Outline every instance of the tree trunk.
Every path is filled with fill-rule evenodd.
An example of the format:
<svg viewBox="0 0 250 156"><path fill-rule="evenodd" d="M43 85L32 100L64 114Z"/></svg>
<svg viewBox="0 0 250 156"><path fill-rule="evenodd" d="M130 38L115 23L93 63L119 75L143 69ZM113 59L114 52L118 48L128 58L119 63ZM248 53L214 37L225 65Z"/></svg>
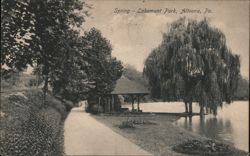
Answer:
<svg viewBox="0 0 250 156"><path fill-rule="evenodd" d="M204 106L202 105L200 105L200 116L203 117L204 117Z"/></svg>
<svg viewBox="0 0 250 156"><path fill-rule="evenodd" d="M37 72L36 77L36 88L38 88L39 84L39 76Z"/></svg>
<svg viewBox="0 0 250 156"><path fill-rule="evenodd" d="M100 113L100 105L101 97L98 97L98 113Z"/></svg>
<svg viewBox="0 0 250 156"><path fill-rule="evenodd" d="M45 105L46 96L48 89L48 75L46 75L45 78L44 82L45 81L44 83L43 90L43 102Z"/></svg>
<svg viewBox="0 0 250 156"><path fill-rule="evenodd" d="M111 95L111 112L114 112L114 97L115 96Z"/></svg>
<svg viewBox="0 0 250 156"><path fill-rule="evenodd" d="M194 113L192 111L192 102L189 102L189 114L190 114Z"/></svg>
<svg viewBox="0 0 250 156"><path fill-rule="evenodd" d="M109 114L111 110L110 106L111 108L110 101L110 96L108 96L108 102L107 103L108 107L107 105L108 111Z"/></svg>
<svg viewBox="0 0 250 156"><path fill-rule="evenodd" d="M185 113L188 113L188 104L189 103L185 102Z"/></svg>
<svg viewBox="0 0 250 156"><path fill-rule="evenodd" d="M209 112L208 107L206 107L206 114L210 113Z"/></svg>

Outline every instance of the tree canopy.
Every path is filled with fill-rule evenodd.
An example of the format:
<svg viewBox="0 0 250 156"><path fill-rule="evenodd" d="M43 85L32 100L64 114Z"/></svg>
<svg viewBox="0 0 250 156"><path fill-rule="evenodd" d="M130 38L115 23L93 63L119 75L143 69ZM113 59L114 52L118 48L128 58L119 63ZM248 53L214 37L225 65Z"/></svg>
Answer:
<svg viewBox="0 0 250 156"><path fill-rule="evenodd" d="M239 56L233 54L226 44L226 38L222 31L210 25L207 19L199 21L183 18L180 19L172 23L168 31L163 34L163 40L159 46L151 52L145 62L144 70L144 74L148 79L153 96L170 101L183 99L185 103L199 102L202 112L204 108L209 108L216 114L217 107L222 105L223 100L230 104L234 95L234 93L237 88L237 84L239 76L240 63Z"/></svg>
<svg viewBox="0 0 250 156"><path fill-rule="evenodd" d="M103 37L100 31L94 28L92 28L89 32L85 32L85 36L84 34L83 39L87 44L87 47L91 47L86 50L89 66L87 69L87 73L89 76L90 81L94 83L95 84L95 88L90 91L99 94L108 93L110 92L114 89L116 80L120 78L122 74L123 68L122 63L116 59L117 58L111 56L111 54L112 48L110 43L107 39Z"/></svg>
<svg viewBox="0 0 250 156"><path fill-rule="evenodd" d="M48 84L52 69L54 69L56 65L56 60L72 47L65 41L65 36L70 35L72 31L76 31L72 28L81 26L87 13L83 8L86 4L78 0L71 0L67 1L59 0L51 0L47 1L41 0L21 1L17 0L12 1L2 0L1 3L1 20L4 22L1 22L1 47L2 51L1 56L1 65L5 65L11 69L9 70L22 70L27 67L28 64L32 66L35 65L40 67L44 82L44 90L45 96L48 89Z"/></svg>
<svg viewBox="0 0 250 156"><path fill-rule="evenodd" d="M1 0L1 48L1 66L5 65L10 70L17 70L21 71L30 65L36 68L35 73L41 76L44 81L44 85L43 89L46 96L47 89L50 83L54 94L58 94L67 99L76 102L81 99L85 99L91 93L108 92L112 91L116 80L121 76L122 68L121 62L111 56L112 49L108 40L101 36L101 32L94 28L82 35L80 32L80 28L85 20L89 13L90 6L84 2L79 0L33 0L23 1L15 0L11 1L5 0Z"/></svg>
<svg viewBox="0 0 250 156"><path fill-rule="evenodd" d="M61 40L60 40L67 31L71 29L75 26L80 26L84 20L84 15L87 15L86 11L83 11L83 7L85 3L78 0L71 0L67 1L59 0L51 0L47 1L39 0L23 1L15 0L11 1L5 0L1 0L1 51L2 49L1 58L1 65L6 65L11 68L16 68L20 70L26 67L27 64L33 65L34 63L38 64L42 63L47 66L52 62L53 56L57 55L57 47ZM78 15L80 11L83 15Z"/></svg>

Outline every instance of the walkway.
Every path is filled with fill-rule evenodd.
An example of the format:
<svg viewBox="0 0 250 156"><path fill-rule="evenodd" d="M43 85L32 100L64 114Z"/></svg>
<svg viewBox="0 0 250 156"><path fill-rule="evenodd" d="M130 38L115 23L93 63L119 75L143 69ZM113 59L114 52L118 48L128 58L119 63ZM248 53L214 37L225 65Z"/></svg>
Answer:
<svg viewBox="0 0 250 156"><path fill-rule="evenodd" d="M109 128L103 124L91 117L88 113L84 112L82 107L78 107L73 109L72 110L65 122L65 130L64 134L65 140L65 153L68 155L150 155L150 154L120 135L114 132Z"/></svg>

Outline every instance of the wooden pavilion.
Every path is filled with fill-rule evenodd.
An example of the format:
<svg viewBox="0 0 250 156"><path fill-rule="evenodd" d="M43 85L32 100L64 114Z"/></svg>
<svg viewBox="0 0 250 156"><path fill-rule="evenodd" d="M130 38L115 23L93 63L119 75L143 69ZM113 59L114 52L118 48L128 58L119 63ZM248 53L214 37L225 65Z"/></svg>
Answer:
<svg viewBox="0 0 250 156"><path fill-rule="evenodd" d="M108 113L109 112L118 112L122 110L121 107L121 103L119 100L118 96L120 95L124 96L129 96L131 100L132 108L132 112L141 112L140 107L140 99L144 96L149 94L150 92L142 85L123 76L121 78L117 80L115 88L110 94L103 95L101 96L105 96L106 102L103 102L103 100L99 100L99 104L103 106L104 110L104 112ZM134 107L134 105L137 100L137 108Z"/></svg>

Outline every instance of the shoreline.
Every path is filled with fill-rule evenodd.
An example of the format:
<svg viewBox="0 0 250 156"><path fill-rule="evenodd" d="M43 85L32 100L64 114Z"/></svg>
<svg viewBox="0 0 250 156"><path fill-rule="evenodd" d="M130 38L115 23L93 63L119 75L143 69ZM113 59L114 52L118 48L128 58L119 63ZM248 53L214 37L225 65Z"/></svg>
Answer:
<svg viewBox="0 0 250 156"><path fill-rule="evenodd" d="M155 155L181 156L188 154L178 153L172 150L172 146L173 147L182 143L186 141L195 139L201 141L212 140L204 136L199 135L172 124L180 118L180 116L174 115L158 115L154 114L136 115L135 114L131 115L115 115L101 114L99 115L90 115L94 118L110 128L115 132L130 140L132 142L139 146L143 149ZM128 120L141 121L148 121L154 124L136 124L134 128L126 128L122 129L118 127L123 122ZM246 152L232 147L235 151L240 152L236 155L246 155ZM218 141L223 143L229 145L226 142Z"/></svg>

